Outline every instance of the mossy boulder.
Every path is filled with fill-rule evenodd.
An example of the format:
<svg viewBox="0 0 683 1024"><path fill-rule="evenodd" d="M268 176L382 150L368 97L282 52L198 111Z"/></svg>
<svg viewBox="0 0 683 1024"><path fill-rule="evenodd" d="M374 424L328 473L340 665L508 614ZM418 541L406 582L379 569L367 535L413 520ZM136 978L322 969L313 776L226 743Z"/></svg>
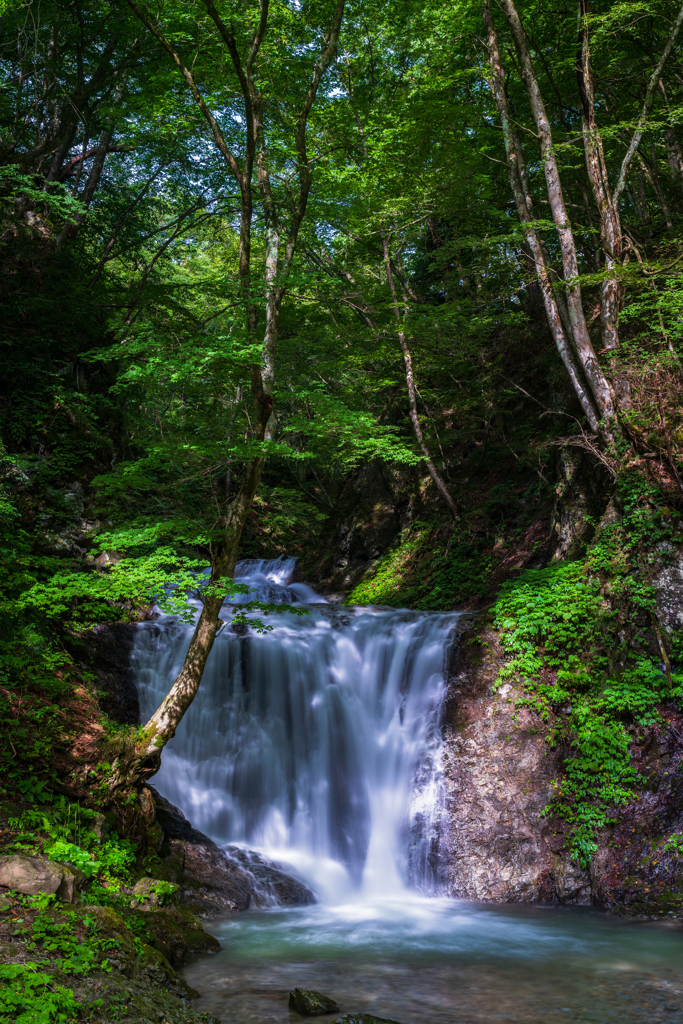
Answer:
<svg viewBox="0 0 683 1024"><path fill-rule="evenodd" d="M314 1016L334 1013L339 1011L339 1006L333 999L314 990L307 990L295 987L289 994L289 1008L303 1016Z"/></svg>
<svg viewBox="0 0 683 1024"><path fill-rule="evenodd" d="M149 944L164 954L174 968L182 967L188 954L219 952L221 948L219 941L204 930L199 919L187 910L174 907L145 912L139 919L148 936Z"/></svg>
<svg viewBox="0 0 683 1024"><path fill-rule="evenodd" d="M85 875L79 870L67 864L21 854L0 856L0 885L27 895L56 895L61 901L72 903L78 890L85 884Z"/></svg>
<svg viewBox="0 0 683 1024"><path fill-rule="evenodd" d="M132 908L148 910L161 905L170 894L169 890L178 888L164 879L141 877L136 883L132 891L133 899L130 904Z"/></svg>
<svg viewBox="0 0 683 1024"><path fill-rule="evenodd" d="M92 1006L93 1020L102 1021L108 1024L123 1020L128 1024L220 1024L214 1014L198 1012L185 997L181 997L166 989L152 985L141 979L127 979L116 973L91 975L85 978L69 978L69 987L73 988L75 996L87 1007Z"/></svg>
<svg viewBox="0 0 683 1024"><path fill-rule="evenodd" d="M142 980L152 985L166 989L180 998L192 999L198 997L199 993L188 985L183 979L178 976L162 952L147 944L142 943L139 952L139 960L138 964L139 974Z"/></svg>

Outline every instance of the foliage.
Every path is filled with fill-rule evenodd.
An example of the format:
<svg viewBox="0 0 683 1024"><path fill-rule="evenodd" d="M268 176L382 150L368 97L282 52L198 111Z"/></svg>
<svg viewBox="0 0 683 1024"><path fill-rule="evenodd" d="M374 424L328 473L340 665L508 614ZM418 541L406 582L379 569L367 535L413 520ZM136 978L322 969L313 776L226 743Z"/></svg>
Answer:
<svg viewBox="0 0 683 1024"><path fill-rule="evenodd" d="M573 854L585 868L596 848L598 832L613 819L614 808L633 800L641 780L632 762L630 724L647 725L658 721L658 705L667 699L683 697L683 674L674 671L668 680L663 665L653 657L645 636L654 612L654 595L638 557L645 534L651 542L660 533L672 534L662 522L661 506L644 504L642 490L626 475L620 486L625 512L620 522L602 526L585 559L525 572L519 579L503 584L495 605L495 623L508 659L497 680L498 687L506 681L520 682L527 694L522 702L550 724L549 741L566 751L563 777L556 784L555 797L547 811L566 820L571 827ZM631 623L627 636L623 623Z"/></svg>
<svg viewBox="0 0 683 1024"><path fill-rule="evenodd" d="M38 965L32 962L21 964L12 964L0 965L0 1021L5 1024L62 1024L73 1019L80 1006L79 1002L74 998L73 991L55 983L50 975L38 969Z"/></svg>
<svg viewBox="0 0 683 1024"><path fill-rule="evenodd" d="M467 540L459 541L444 531L441 522L417 521L401 536L397 545L345 598L347 604L379 604L391 606L408 606L420 609L447 609L477 602L489 590L493 558L491 551L481 542Z"/></svg>
<svg viewBox="0 0 683 1024"><path fill-rule="evenodd" d="M50 860L66 862L82 871L90 881L96 879L105 894L110 888L113 898L122 882L129 882L131 869L136 857L135 848L130 841L114 832L101 836L102 816L91 810L60 797L52 806L26 809L19 818L10 819L9 823L16 833L9 848L46 854ZM100 823L100 830L96 831L89 827L96 822Z"/></svg>
<svg viewBox="0 0 683 1024"><path fill-rule="evenodd" d="M675 855L683 858L683 834L676 833L668 839L664 846L665 851L674 853Z"/></svg>

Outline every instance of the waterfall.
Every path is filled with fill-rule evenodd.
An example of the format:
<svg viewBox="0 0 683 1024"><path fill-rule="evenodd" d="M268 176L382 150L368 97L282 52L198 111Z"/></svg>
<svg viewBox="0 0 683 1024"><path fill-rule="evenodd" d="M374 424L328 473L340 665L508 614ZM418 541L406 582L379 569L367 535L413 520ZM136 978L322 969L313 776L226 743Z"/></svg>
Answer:
<svg viewBox="0 0 683 1024"><path fill-rule="evenodd" d="M280 611L266 618L273 630L264 634L226 627L213 645L199 692L163 755L163 765L153 784L200 829L220 843L244 844L294 866L324 899L337 899L358 886L374 894L394 894L407 885L429 893L440 891L439 856L444 800L441 764L440 712L458 614L331 605L303 583L290 583L295 559L238 562L235 578L255 588L247 597L306 608L304 617ZM181 667L194 628L162 614L155 621L139 626L133 658L144 721L158 706Z"/></svg>

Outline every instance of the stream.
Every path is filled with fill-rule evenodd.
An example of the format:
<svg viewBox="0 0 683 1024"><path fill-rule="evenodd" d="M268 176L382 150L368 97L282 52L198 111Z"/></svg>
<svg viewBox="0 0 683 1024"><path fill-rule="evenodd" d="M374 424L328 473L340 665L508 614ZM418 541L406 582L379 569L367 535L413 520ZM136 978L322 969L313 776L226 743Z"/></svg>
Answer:
<svg viewBox="0 0 683 1024"><path fill-rule="evenodd" d="M253 909L207 926L223 943L219 955L195 959L183 972L188 983L203 994L194 1006L235 1024L302 1020L286 1006L291 987L315 988L336 998L342 1013L361 1010L408 1024L505 1020L543 1023L561 1021L683 1022L683 934L665 926L622 925L586 908L479 905L446 897L440 869L446 821L441 759L440 717L451 654L458 638L458 614L331 605L303 583L291 583L294 559L239 562L235 577L255 588L251 596L308 612L304 616L281 611L263 620L273 628L264 634L226 626L214 645L199 693L165 752L154 786L215 842L254 848L306 882L319 902L307 907ZM143 720L159 705L182 663L193 628L163 615L139 628L133 656Z"/></svg>

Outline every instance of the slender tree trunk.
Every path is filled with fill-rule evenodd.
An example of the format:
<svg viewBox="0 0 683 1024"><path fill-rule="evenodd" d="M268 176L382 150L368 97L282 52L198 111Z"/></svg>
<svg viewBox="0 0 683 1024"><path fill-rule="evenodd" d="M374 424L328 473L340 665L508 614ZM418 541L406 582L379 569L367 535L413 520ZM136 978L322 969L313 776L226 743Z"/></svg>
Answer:
<svg viewBox="0 0 683 1024"><path fill-rule="evenodd" d="M550 207L558 238L562 257L568 315L575 349L601 419L600 429L609 437L612 433L615 414L614 400L610 384L600 367L593 347L584 313L581 289L578 283L579 271L576 249L564 198L551 128L528 48L525 33L513 0L500 0L512 35L523 81L526 88L538 134Z"/></svg>
<svg viewBox="0 0 683 1024"><path fill-rule="evenodd" d="M177 727L196 695L215 639L224 596L206 596L181 670L164 700L143 728L141 738L134 749L125 751L112 766L112 773L109 784L113 794L133 788L159 770L163 748L174 735ZM241 536L257 490L266 458L257 458L247 465L241 488L229 508L224 535L213 562L210 585L219 586L222 580L233 578L239 551Z"/></svg>
<svg viewBox="0 0 683 1024"><path fill-rule="evenodd" d="M662 74L672 52L683 25L683 7L681 7L670 33L657 65L650 78L637 126L627 151L622 161L618 180L614 190L614 200L617 204L625 186L627 177L646 128L648 117L653 105L655 94L660 85Z"/></svg>
<svg viewBox="0 0 683 1024"><path fill-rule="evenodd" d="M600 217L600 240L605 263L606 275L601 285L600 296L600 312L603 350L613 350L619 347L618 328L618 319L623 300L623 286L614 272L621 262L622 254L622 235L619 214L611 193L602 140L595 116L594 93L589 51L589 38L587 22L588 0L579 0L578 49L576 67L577 79L582 108L582 125L586 165L595 203Z"/></svg>
<svg viewBox="0 0 683 1024"><path fill-rule="evenodd" d="M553 287L546 252L538 233L532 225L534 219L532 203L520 144L513 130L505 88L505 76L500 57L498 43L489 3L485 0L483 9L491 74L490 84L502 125L510 183L519 219L524 226L525 235L542 295L548 323L559 354L567 370L573 387L592 430L598 432L598 416L592 399L582 381L574 356L568 343L563 320L570 330L566 308L562 309L564 296L556 293Z"/></svg>
<svg viewBox="0 0 683 1024"><path fill-rule="evenodd" d="M385 271L391 294L394 313L397 323L397 331L400 345L404 359L406 374L406 380L410 409L410 416L414 431L430 475L437 489L455 517L459 519L459 514L456 504L432 460L422 429L417 408L417 400L412 363L412 358L408 344L403 320L398 306L397 295L389 247L389 233L383 230L382 235Z"/></svg>

